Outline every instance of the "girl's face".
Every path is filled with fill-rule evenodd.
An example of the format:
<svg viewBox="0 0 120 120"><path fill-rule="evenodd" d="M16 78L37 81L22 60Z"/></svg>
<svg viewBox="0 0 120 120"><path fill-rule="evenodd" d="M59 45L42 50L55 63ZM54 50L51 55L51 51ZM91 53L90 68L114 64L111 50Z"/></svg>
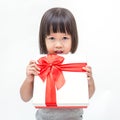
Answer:
<svg viewBox="0 0 120 120"><path fill-rule="evenodd" d="M70 35L66 33L49 33L51 34L47 36L45 40L47 50L49 54L56 54L54 53L59 54L68 54L69 53L71 49L71 45L72 41L71 39L71 35Z"/></svg>

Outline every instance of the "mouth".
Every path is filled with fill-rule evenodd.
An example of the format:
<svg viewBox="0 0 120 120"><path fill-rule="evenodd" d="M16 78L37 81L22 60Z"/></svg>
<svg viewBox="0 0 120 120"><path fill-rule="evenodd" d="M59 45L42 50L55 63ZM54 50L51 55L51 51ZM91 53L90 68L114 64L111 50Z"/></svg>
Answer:
<svg viewBox="0 0 120 120"><path fill-rule="evenodd" d="M63 54L63 51L61 50L57 51L54 52L57 54Z"/></svg>

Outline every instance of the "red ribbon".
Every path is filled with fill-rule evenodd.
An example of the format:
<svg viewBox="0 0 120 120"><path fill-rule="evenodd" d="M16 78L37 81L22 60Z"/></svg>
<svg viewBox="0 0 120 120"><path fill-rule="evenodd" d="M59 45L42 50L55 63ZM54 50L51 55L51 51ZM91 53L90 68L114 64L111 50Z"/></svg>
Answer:
<svg viewBox="0 0 120 120"><path fill-rule="evenodd" d="M85 67L88 64L86 63L78 63L62 64L62 63L64 60L65 59L61 56L59 56L55 54L48 54L47 56L43 57L41 57L38 61L38 65L40 68L40 72L39 76L44 82L46 79L46 96L45 100L46 106L57 106L56 103L56 88L57 90L59 89L64 85L65 81L62 71L77 72L87 72L81 68Z"/></svg>

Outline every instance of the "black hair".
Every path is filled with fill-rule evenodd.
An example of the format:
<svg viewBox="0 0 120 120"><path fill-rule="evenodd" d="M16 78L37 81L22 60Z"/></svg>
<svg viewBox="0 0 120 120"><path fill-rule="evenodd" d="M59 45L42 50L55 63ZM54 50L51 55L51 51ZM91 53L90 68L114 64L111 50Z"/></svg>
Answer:
<svg viewBox="0 0 120 120"><path fill-rule="evenodd" d="M52 8L46 11L43 16L41 20L39 32L39 41L40 53L43 54L47 54L48 52L46 48L45 39L47 35L50 35L52 29L52 32L57 33L57 32L70 34L72 39L72 44L70 52L73 53L76 51L78 43L78 36L76 23L75 19L73 15L69 10L65 8L61 8L57 7L58 8Z"/></svg>

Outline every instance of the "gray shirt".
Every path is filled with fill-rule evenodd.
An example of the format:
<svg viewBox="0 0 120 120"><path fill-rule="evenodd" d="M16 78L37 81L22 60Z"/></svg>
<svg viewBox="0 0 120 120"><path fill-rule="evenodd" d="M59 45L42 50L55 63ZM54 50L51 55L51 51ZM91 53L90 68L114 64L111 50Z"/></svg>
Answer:
<svg viewBox="0 0 120 120"><path fill-rule="evenodd" d="M40 108L42 109L38 109L36 113L36 120L82 120L83 110L84 109L76 108Z"/></svg>

